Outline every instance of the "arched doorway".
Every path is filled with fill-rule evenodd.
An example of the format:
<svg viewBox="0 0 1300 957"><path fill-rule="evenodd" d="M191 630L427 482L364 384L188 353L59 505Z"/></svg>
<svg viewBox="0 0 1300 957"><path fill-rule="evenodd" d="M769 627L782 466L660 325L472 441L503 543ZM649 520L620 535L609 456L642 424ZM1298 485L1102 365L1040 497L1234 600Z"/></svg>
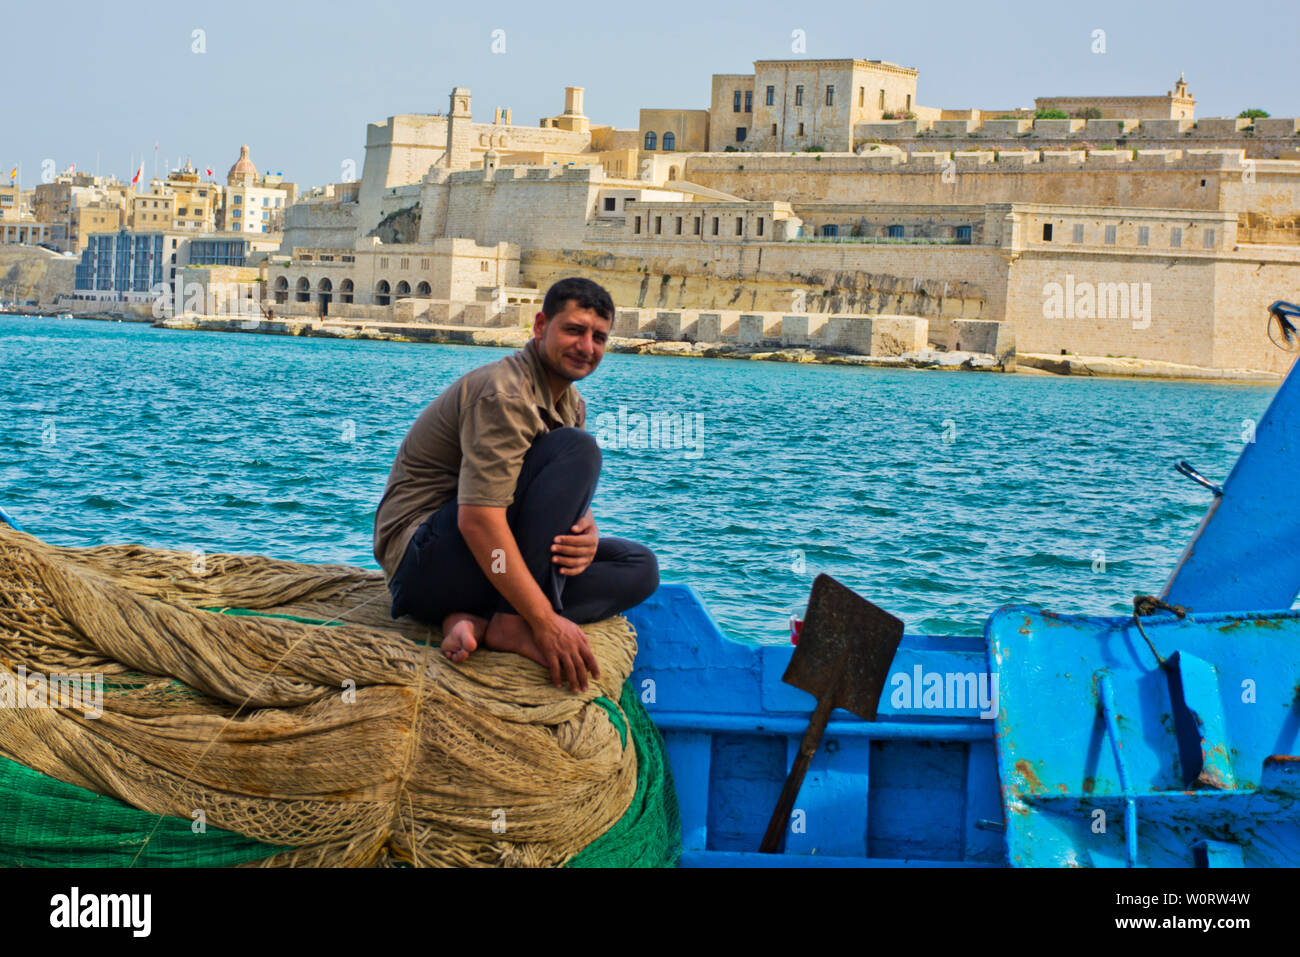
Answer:
<svg viewBox="0 0 1300 957"><path fill-rule="evenodd" d="M328 309L329 305L332 300L332 281L328 278L322 278L319 282L317 288L317 295L320 306L320 313L323 317L328 314Z"/></svg>
<svg viewBox="0 0 1300 957"><path fill-rule="evenodd" d="M302 303L310 302L310 285L309 281L306 277L302 277L297 281L296 288L296 301Z"/></svg>
<svg viewBox="0 0 1300 957"><path fill-rule="evenodd" d="M377 305L386 306L390 304L390 293L391 289L389 283L385 280L380 280L376 286L375 301Z"/></svg>
<svg viewBox="0 0 1300 957"><path fill-rule="evenodd" d="M274 289L274 302L277 304L285 304L288 300L288 282L286 277L280 275L275 282Z"/></svg>
<svg viewBox="0 0 1300 957"><path fill-rule="evenodd" d="M347 304L351 304L354 300L354 285L352 279L344 279L340 285L340 302Z"/></svg>

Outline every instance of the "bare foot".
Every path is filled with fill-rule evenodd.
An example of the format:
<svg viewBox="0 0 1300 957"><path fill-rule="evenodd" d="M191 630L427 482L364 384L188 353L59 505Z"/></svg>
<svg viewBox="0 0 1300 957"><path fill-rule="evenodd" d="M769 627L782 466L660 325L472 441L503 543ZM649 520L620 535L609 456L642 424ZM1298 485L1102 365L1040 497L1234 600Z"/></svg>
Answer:
<svg viewBox="0 0 1300 957"><path fill-rule="evenodd" d="M465 613L452 613L444 619L442 629L443 639L440 647L445 656L454 662L464 661L484 640L488 624L487 619Z"/></svg>
<svg viewBox="0 0 1300 957"><path fill-rule="evenodd" d="M531 629L522 616L512 614L496 613L488 623L484 636L484 645L491 650L517 653L536 662L544 667L549 667L534 639Z"/></svg>

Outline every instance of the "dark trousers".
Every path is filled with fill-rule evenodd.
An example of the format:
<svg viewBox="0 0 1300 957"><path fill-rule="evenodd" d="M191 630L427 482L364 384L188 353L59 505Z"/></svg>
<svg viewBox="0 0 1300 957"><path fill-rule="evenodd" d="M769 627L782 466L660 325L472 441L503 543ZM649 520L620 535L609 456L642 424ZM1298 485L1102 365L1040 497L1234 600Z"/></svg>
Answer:
<svg viewBox="0 0 1300 957"><path fill-rule="evenodd" d="M527 567L556 612L578 624L599 621L643 602L659 585L656 556L647 547L619 538L601 537L592 563L578 576L561 575L550 550L556 535L572 535L571 527L585 514L594 496L602 456L593 436L577 428L558 428L538 438L524 458L512 503L506 510L506 518ZM449 613L462 612L488 617L497 612L516 613L483 573L458 528L458 503L454 498L421 524L413 536L390 584L393 618L408 615L438 628Z"/></svg>

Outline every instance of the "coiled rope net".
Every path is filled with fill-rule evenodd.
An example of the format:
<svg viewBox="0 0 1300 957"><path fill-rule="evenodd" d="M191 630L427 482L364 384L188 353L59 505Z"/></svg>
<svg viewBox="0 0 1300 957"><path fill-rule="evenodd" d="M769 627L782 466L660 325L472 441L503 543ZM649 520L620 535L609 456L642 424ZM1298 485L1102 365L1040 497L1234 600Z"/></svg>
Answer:
<svg viewBox="0 0 1300 957"><path fill-rule="evenodd" d="M637 795L637 752L626 739L627 716L617 702L637 652L633 628L620 616L584 627L603 674L582 694L553 688L546 670L516 655L480 651L456 665L437 652L438 632L406 618L393 622L382 574L345 565L308 565L253 555L188 553L125 544L76 549L54 546L0 522L0 700L8 683L11 698L66 675L103 676L100 717L78 707L0 706L0 754L42 775L124 802L163 821L181 817L270 846L257 865L371 866L389 864L543 866L564 864L611 828ZM134 841L146 849L154 831ZM257 615L219 613L244 608Z"/></svg>

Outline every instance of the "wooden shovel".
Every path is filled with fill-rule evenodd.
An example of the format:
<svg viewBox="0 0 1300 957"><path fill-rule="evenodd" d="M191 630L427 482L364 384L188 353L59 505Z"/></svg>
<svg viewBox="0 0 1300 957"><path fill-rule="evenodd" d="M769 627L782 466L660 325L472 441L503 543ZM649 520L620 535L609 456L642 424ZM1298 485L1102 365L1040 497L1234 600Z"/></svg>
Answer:
<svg viewBox="0 0 1300 957"><path fill-rule="evenodd" d="M904 629L903 622L862 598L827 575L821 573L814 582L798 643L782 680L815 696L817 704L759 850L769 854L779 852L791 812L810 762L817 749L833 708L842 708L867 721L875 720L879 700Z"/></svg>

